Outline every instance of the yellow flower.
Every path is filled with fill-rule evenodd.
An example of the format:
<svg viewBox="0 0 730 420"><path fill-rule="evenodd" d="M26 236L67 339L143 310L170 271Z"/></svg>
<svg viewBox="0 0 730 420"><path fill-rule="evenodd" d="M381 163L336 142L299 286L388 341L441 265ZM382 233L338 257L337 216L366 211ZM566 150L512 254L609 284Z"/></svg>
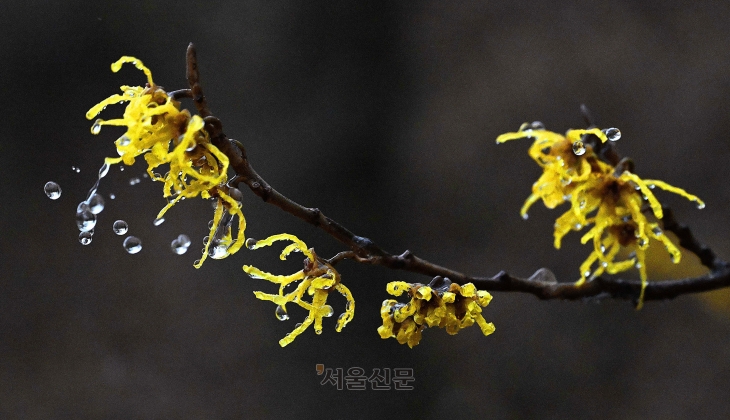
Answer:
<svg viewBox="0 0 730 420"><path fill-rule="evenodd" d="M289 344L313 323L316 334L322 334L322 322L324 317L330 317L334 312L332 307L326 303L329 294L335 289L347 299L346 311L339 316L335 331L340 332L354 317L355 301L349 289L341 283L340 275L331 265L317 258L313 249L308 249L305 243L292 234L278 234L265 239L257 241L249 239L246 244L250 250L272 245L276 241L288 240L293 242L281 252L280 259L284 261L290 253L295 251L302 252L306 257L303 270L287 276L273 275L248 265L243 266L243 270L253 278L264 279L279 285L279 294L269 294L258 291L253 292L258 299L271 301L278 305L275 311L277 318L282 321L289 318L286 304L291 302L310 312L303 322L297 325L293 331L280 340L279 344L283 347ZM285 293L286 286L296 282L300 282L292 292ZM311 303L303 300L305 292L312 297Z"/></svg>
<svg viewBox="0 0 730 420"><path fill-rule="evenodd" d="M121 86L122 94L113 95L91 108L85 116L91 120L109 105L124 102L129 102L121 119L105 120L97 119L90 130L96 136L104 125L127 127L125 132L115 143L119 157L104 159L107 165L122 163L133 166L136 156L143 155L148 165L147 171L152 180L164 182L163 195L169 203L158 213L157 218L162 218L168 209L181 200L200 196L205 199L216 199L217 203L214 219L202 258L194 264L198 269L208 255L218 260L238 251L244 243L245 219L241 211L240 192L226 186L229 159L211 143L202 119L198 115L193 116L186 110L180 110L180 103L172 98L160 87L154 84L150 70L134 57L124 56L110 66L116 73L124 63L131 63L147 76L147 86ZM163 177L153 171L161 165L169 165L169 170ZM231 230L234 217L238 217L238 227L237 238L233 239Z"/></svg>
<svg viewBox="0 0 730 420"><path fill-rule="evenodd" d="M400 296L405 292L412 298L407 304L401 303L393 299L384 300L381 307L381 317L384 324L378 328L379 335L384 339L395 337L400 344L407 344L411 349L420 342L423 330L428 327L434 327L445 328L448 334L454 335L460 330L477 323L485 336L493 333L495 329L493 323L487 323L481 314L482 308L487 306L493 297L488 292L479 290L470 282L462 286L451 282L448 278L436 277L429 285L425 285L417 283L413 284L402 282L389 282L386 288L388 293L395 296Z"/></svg>
<svg viewBox="0 0 730 420"><path fill-rule="evenodd" d="M663 216L662 207L651 190L657 187L682 196L696 203L699 209L705 206L699 198L683 190L658 180L643 180L632 172L615 167L599 159L590 145L583 144L582 137L589 134L597 136L604 143L607 139L606 132L618 133L617 129L568 130L565 136L542 129L531 129L527 128L517 132L503 134L497 138L497 143L522 138L535 138L528 154L543 168L543 173L535 184L521 211L522 216L527 219L527 209L541 198L546 207L553 208L567 202L571 208L556 220L554 234L554 246L559 249L563 237L572 230L576 232L593 225L581 239L581 243L585 244L592 240L594 250L580 267L581 277L575 284L579 285L604 273L615 274L635 267L639 270L642 286L637 308L641 308L647 281L645 262L645 253L652 239L662 242L669 252L674 263L678 263L681 257L680 251L664 234L658 222ZM622 246L633 252L625 261L615 261ZM644 215L643 207L646 202L654 218Z"/></svg>

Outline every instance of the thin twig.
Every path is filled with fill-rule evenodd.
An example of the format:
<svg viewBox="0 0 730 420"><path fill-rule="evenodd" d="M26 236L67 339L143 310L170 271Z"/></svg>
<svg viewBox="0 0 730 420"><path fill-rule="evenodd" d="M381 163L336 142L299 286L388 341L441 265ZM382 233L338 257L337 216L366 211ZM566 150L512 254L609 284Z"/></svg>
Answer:
<svg viewBox="0 0 730 420"><path fill-rule="evenodd" d="M236 186L243 183L266 203L274 205L312 225L321 229L351 249L337 254L325 262L333 265L347 258L357 262L417 273L433 277L442 276L462 285L472 281L479 289L530 293L542 299L563 299L567 300L613 298L637 300L641 289L641 281L599 277L579 285L572 283L559 283L552 272L545 268L538 269L530 278L514 277L503 271L492 277L473 277L443 266L435 264L418 257L409 251L394 255L377 246L372 240L357 235L324 214L317 208L309 208L296 203L273 188L251 166L244 146L238 141L229 139L222 131L222 123L210 111L201 87L195 49L191 42L187 51L187 78L190 85L190 94L181 92L179 97L192 97L199 112L205 122L205 128L213 144L228 157L236 176L229 181L229 185ZM680 245L697 254L711 272L704 276L679 280L651 281L646 288L644 300L656 300L669 299L683 294L707 291L730 286L730 264L718 259L712 251L697 241L687 227L677 223L671 210L665 208L664 227L680 237ZM613 149L608 147L610 159L618 161ZM586 118L591 119L588 109L584 107Z"/></svg>

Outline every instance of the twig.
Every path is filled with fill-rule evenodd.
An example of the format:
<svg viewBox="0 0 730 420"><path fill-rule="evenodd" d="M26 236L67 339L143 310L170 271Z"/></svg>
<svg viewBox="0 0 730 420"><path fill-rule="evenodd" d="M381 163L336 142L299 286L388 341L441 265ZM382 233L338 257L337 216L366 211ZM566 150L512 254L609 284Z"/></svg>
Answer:
<svg viewBox="0 0 730 420"><path fill-rule="evenodd" d="M514 277L503 271L492 277L473 277L430 262L418 257L409 251L394 255L377 246L372 240L357 235L324 214L317 208L309 208L296 203L273 188L251 166L244 147L239 141L229 139L222 131L222 123L210 111L201 87L195 49L191 42L187 51L187 77L191 90L176 91L177 97L192 97L198 111L205 121L205 128L213 144L228 157L236 176L229 181L229 185L236 186L243 183L266 203L274 205L312 225L321 229L352 250L341 252L324 262L334 265L346 258L360 263L383 266L392 269L408 271L433 277L442 276L460 284L471 282L481 289L530 293L541 299L564 299L569 300L611 298L636 300L642 287L640 280L627 280L598 277L579 286L574 283L558 283L553 273L545 268L538 269L530 278ZM676 223L671 210L665 208L664 226L668 230L675 232L680 239L680 245L697 254L711 272L705 276L687 279L650 282L645 291L645 300L669 299L683 294L707 291L730 286L730 264L718 259L710 249L698 243L687 227ZM613 160L618 160L614 150L609 146L606 154ZM588 122L593 123L587 108L583 105L582 110Z"/></svg>

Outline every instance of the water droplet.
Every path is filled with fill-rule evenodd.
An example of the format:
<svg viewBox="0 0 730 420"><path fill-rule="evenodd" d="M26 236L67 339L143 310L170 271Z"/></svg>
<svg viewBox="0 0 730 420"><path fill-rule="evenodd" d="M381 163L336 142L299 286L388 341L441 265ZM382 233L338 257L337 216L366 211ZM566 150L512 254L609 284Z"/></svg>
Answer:
<svg viewBox="0 0 730 420"><path fill-rule="evenodd" d="M524 219L522 220L528 220L529 218L529 216L526 212L524 215L523 213L521 217Z"/></svg>
<svg viewBox="0 0 730 420"><path fill-rule="evenodd" d="M575 231L576 230L578 230L582 229L582 224L578 223L577 222L574 226Z"/></svg>
<svg viewBox="0 0 730 420"><path fill-rule="evenodd" d="M221 244L216 244L216 245L209 247L209 256L214 259L222 259L228 256L229 255L228 250L228 246Z"/></svg>
<svg viewBox="0 0 730 420"><path fill-rule="evenodd" d="M579 156L584 155L586 151L584 143L582 141L578 140L579 141L574 142L572 146L572 149L575 155Z"/></svg>
<svg viewBox="0 0 730 420"><path fill-rule="evenodd" d="M128 230L128 223L122 220L116 220L113 225L113 229L114 233L118 235L122 235L126 234Z"/></svg>
<svg viewBox="0 0 730 420"><path fill-rule="evenodd" d="M530 128L536 130L541 130L545 129L545 128L544 124L540 121L534 121L530 124Z"/></svg>
<svg viewBox="0 0 730 420"><path fill-rule="evenodd" d="M154 226L158 226L164 223L165 219L163 218L156 218L155 220L154 218L153 224Z"/></svg>
<svg viewBox="0 0 730 420"><path fill-rule="evenodd" d="M96 119L91 128L91 133L95 135L99 134L99 132L100 132L103 120L101 119Z"/></svg>
<svg viewBox="0 0 730 420"><path fill-rule="evenodd" d="M139 184L141 182L139 178L138 177L134 177L129 180L129 185L133 186L134 185Z"/></svg>
<svg viewBox="0 0 730 420"><path fill-rule="evenodd" d="M114 193L110 193L109 195L110 199L114 200L116 197Z"/></svg>
<svg viewBox="0 0 730 420"><path fill-rule="evenodd" d="M92 233L88 231L81 231L79 235L79 242L83 245L87 245L91 243L92 239Z"/></svg>
<svg viewBox="0 0 730 420"><path fill-rule="evenodd" d="M635 267L636 269L640 269L642 268L642 264L638 262L636 262Z"/></svg>
<svg viewBox="0 0 730 420"><path fill-rule="evenodd" d="M600 248L601 252L604 253L605 253L606 249L607 248L603 245L601 245Z"/></svg>
<svg viewBox="0 0 730 420"><path fill-rule="evenodd" d="M143 173L142 176L142 177L146 179L150 177L149 176L147 173Z"/></svg>
<svg viewBox="0 0 730 420"><path fill-rule="evenodd" d="M104 210L105 204L104 200L102 196L98 194L94 194L90 199L88 204L90 211L94 214L98 214Z"/></svg>
<svg viewBox="0 0 730 420"><path fill-rule="evenodd" d="M644 238L639 238L638 241L638 246L642 248L646 246L647 242Z"/></svg>
<svg viewBox="0 0 730 420"><path fill-rule="evenodd" d="M126 135L121 135L116 142L118 146L122 147L127 146L131 143L131 139Z"/></svg>
<svg viewBox="0 0 730 420"><path fill-rule="evenodd" d="M284 321L289 319L289 317L286 311L283 307L279 305L279 306L276 307L275 314L277 319L281 321Z"/></svg>
<svg viewBox="0 0 730 420"><path fill-rule="evenodd" d="M123 246L126 251L130 254L135 254L141 251L142 247L142 243L140 239L136 237L132 236L128 236L123 242Z"/></svg>
<svg viewBox="0 0 730 420"><path fill-rule="evenodd" d="M584 277L588 278L590 275L591 274L590 271L586 271L583 273Z"/></svg>
<svg viewBox="0 0 730 420"><path fill-rule="evenodd" d="M86 209L76 213L76 220L77 226L80 231L88 231L94 228L96 221L96 215L92 213L89 209Z"/></svg>
<svg viewBox="0 0 730 420"><path fill-rule="evenodd" d="M253 238L247 238L245 242L245 246L249 249L254 249L257 242L257 240Z"/></svg>
<svg viewBox="0 0 730 420"><path fill-rule="evenodd" d="M208 228L209 230L212 229L214 221L212 220L211 219L208 223Z"/></svg>
<svg viewBox="0 0 730 420"><path fill-rule="evenodd" d="M80 168L76 167L77 166L72 166L72 171L77 172L75 173L80 173Z"/></svg>
<svg viewBox="0 0 730 420"><path fill-rule="evenodd" d="M677 264L679 261L679 255L672 253L670 253L670 259L672 263Z"/></svg>
<svg viewBox="0 0 730 420"><path fill-rule="evenodd" d="M579 207L580 209L584 209L586 206L586 200L581 200L579 203Z"/></svg>
<svg viewBox="0 0 730 420"><path fill-rule="evenodd" d="M329 305L325 305L323 306L324 312L323 316L326 317L330 317L332 316L334 312L333 308Z"/></svg>
<svg viewBox="0 0 730 420"><path fill-rule="evenodd" d="M637 252L633 251L628 255L628 259L632 259L636 258L636 253Z"/></svg>
<svg viewBox="0 0 730 420"><path fill-rule="evenodd" d="M228 194L232 199L239 202L243 200L243 195L241 191L239 189L235 188L230 188Z"/></svg>
<svg viewBox="0 0 730 420"><path fill-rule="evenodd" d="M655 189L656 185L655 187L655 184L647 184L650 189Z"/></svg>
<svg viewBox="0 0 730 420"><path fill-rule="evenodd" d="M317 335L321 335L322 333L322 329L320 328L315 328L315 330L314 330Z"/></svg>
<svg viewBox="0 0 730 420"><path fill-rule="evenodd" d="M342 323L346 316L346 313L343 313L339 315L338 320L338 324L341 323ZM343 328L346 325L342 325Z"/></svg>
<svg viewBox="0 0 730 420"><path fill-rule="evenodd" d="M604 262L601 263L601 264L603 268L607 268L608 267L608 263L604 261Z"/></svg>
<svg viewBox="0 0 730 420"><path fill-rule="evenodd" d="M51 199L54 200L60 198L61 194L61 190L60 186L56 183L52 181L50 181L45 184L44 189L45 194Z"/></svg>
<svg viewBox="0 0 730 420"><path fill-rule="evenodd" d="M302 327L302 323L298 323L295 325L295 329L300 327L301 325Z"/></svg>
<svg viewBox="0 0 730 420"><path fill-rule="evenodd" d="M663 233L662 229L657 226L656 226L652 228L652 232L655 236L659 236L663 234Z"/></svg>
<svg viewBox="0 0 730 420"><path fill-rule="evenodd" d="M109 169L109 165L106 163L104 163L100 168L98 174L98 178L102 178L106 176L108 173Z"/></svg>
<svg viewBox="0 0 730 420"><path fill-rule="evenodd" d="M119 170L122 171L124 171L125 167L124 169L124 166L119 166Z"/></svg>
<svg viewBox="0 0 730 420"><path fill-rule="evenodd" d="M696 203L697 210L698 209L704 209L705 207L705 206L704 202L700 201L696 199L692 200L692 201Z"/></svg>
<svg viewBox="0 0 730 420"><path fill-rule="evenodd" d="M602 130L603 132L606 136L608 140L614 142L620 140L621 136L621 133L619 129L615 128L610 128Z"/></svg>
<svg viewBox="0 0 730 420"><path fill-rule="evenodd" d="M569 178L561 178L560 182L562 186L566 186L571 184L572 180L572 179L568 177Z"/></svg>

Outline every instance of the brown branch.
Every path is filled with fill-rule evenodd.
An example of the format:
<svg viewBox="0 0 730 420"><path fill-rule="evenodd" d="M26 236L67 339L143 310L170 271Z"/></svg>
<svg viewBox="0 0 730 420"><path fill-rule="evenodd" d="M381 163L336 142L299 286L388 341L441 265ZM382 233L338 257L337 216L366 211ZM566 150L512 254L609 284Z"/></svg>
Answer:
<svg viewBox="0 0 730 420"><path fill-rule="evenodd" d="M192 97L200 115L204 117L205 127L213 144L227 156L236 175L229 183L232 187L243 183L266 203L271 204L322 230L352 250L341 252L325 262L333 265L347 258L357 262L417 273L433 277L440 276L449 278L453 282L461 284L473 282L478 288L493 291L506 291L530 293L542 299L587 299L616 298L637 300L641 289L641 282L637 280L628 280L599 277L580 285L573 283L559 283L552 272L545 268L538 269L530 278L514 277L503 271L492 277L473 277L422 259L408 251L395 255L383 250L371 240L357 235L324 214L317 208L309 208L296 203L273 188L251 166L244 147L239 141L229 139L222 131L222 122L211 113L199 82L199 75L194 46L191 42L187 51L187 77L191 90L181 90L178 97ZM730 286L730 264L718 259L710 249L698 243L687 227L677 223L671 210L665 208L665 229L675 232L680 239L680 245L697 254L705 265L711 269L710 274L695 278L650 282L645 291L645 300L669 299L683 294L707 291ZM611 150L610 156L615 159L615 152Z"/></svg>

